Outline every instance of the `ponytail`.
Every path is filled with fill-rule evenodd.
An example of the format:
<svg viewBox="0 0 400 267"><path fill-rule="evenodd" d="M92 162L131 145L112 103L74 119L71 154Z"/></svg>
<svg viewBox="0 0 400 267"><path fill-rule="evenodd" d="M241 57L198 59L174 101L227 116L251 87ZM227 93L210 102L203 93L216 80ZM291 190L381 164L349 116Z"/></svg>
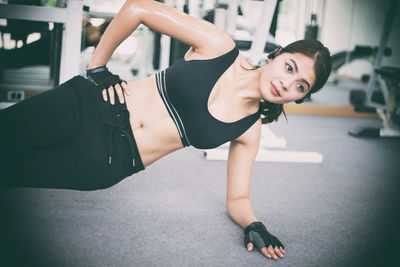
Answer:
<svg viewBox="0 0 400 267"><path fill-rule="evenodd" d="M287 119L286 115L283 108L283 104L277 104L271 103L265 100L261 100L260 102L259 113L261 114L262 124L265 124L270 123L274 121L278 121L279 116L283 113L286 119Z"/></svg>

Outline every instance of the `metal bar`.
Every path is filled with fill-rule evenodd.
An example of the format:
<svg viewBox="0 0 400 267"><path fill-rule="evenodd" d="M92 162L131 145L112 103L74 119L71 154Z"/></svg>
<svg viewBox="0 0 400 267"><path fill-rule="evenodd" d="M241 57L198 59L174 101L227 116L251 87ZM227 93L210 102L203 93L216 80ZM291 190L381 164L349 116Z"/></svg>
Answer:
<svg viewBox="0 0 400 267"><path fill-rule="evenodd" d="M234 37L236 29L236 24L238 5L238 0L231 0L233 1L229 1L228 15L227 19L226 32L232 37Z"/></svg>
<svg viewBox="0 0 400 267"><path fill-rule="evenodd" d="M118 14L116 13L103 12L91 11L84 11L83 13L85 17L96 18L112 19L113 18Z"/></svg>
<svg viewBox="0 0 400 267"><path fill-rule="evenodd" d="M396 15L396 10L399 4L398 0L391 0L385 15L382 34L380 40L380 42L377 54L373 64L373 68L371 72L366 91L367 95L367 104L371 103L372 94L375 88L376 80L377 78L376 69L380 68L384 50L385 50L391 31Z"/></svg>
<svg viewBox="0 0 400 267"><path fill-rule="evenodd" d="M249 52L249 59L251 63L257 65L262 57L269 32L275 9L278 0L264 0L263 6L257 29L256 30L255 37Z"/></svg>
<svg viewBox="0 0 400 267"><path fill-rule="evenodd" d="M60 68L60 83L62 83L76 75L79 74L80 53L81 43L82 20L83 10L83 0L69 0L68 5L66 9L68 13L66 21L64 25L65 27L63 34Z"/></svg>
<svg viewBox="0 0 400 267"><path fill-rule="evenodd" d="M17 19L33 21L40 21L61 23L65 23L67 19L67 12L66 8L45 7L41 6L20 5L6 4L0 4L0 18Z"/></svg>
<svg viewBox="0 0 400 267"><path fill-rule="evenodd" d="M168 36L163 34L161 37L160 43L161 43L160 60L159 67L161 71L169 66L170 55L171 43L171 37ZM175 6L176 2L177 1L171 0L165 0L164 4L171 6Z"/></svg>
<svg viewBox="0 0 400 267"><path fill-rule="evenodd" d="M192 17L200 18L200 1L198 0L189 0L189 15L194 16Z"/></svg>

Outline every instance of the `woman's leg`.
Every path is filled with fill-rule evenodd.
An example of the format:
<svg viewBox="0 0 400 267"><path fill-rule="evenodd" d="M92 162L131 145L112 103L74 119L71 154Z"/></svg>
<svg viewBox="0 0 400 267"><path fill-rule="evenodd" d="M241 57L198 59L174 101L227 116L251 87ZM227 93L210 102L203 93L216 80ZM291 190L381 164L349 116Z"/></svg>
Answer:
<svg viewBox="0 0 400 267"><path fill-rule="evenodd" d="M2 179L2 186L9 187L30 187L53 188L68 188L68 184L76 177L76 165L77 151L71 144L61 144L59 145L40 148L33 150L27 151L16 157L8 164L5 179Z"/></svg>
<svg viewBox="0 0 400 267"><path fill-rule="evenodd" d="M79 121L79 106L76 102L76 97L69 81L53 89L27 99L8 108L0 111L0 140L1 156L6 158L11 155L23 152L40 147L50 146L62 143L70 138L76 132Z"/></svg>
<svg viewBox="0 0 400 267"><path fill-rule="evenodd" d="M71 80L53 89L27 99L16 104L6 109L0 111L0 166L1 178L0 185L7 186L19 185L23 186L24 178L28 186L35 183L28 177L33 177L36 179L42 179L38 173L34 173L32 168L34 165L45 173L45 170L52 167L51 157L46 157L47 153L44 151L59 149L58 154L53 153L53 159L55 160L65 155L72 155L72 147L69 148L64 144L72 138L77 131L80 119L80 109ZM64 163L68 166L68 160ZM32 171L31 175L28 174Z"/></svg>

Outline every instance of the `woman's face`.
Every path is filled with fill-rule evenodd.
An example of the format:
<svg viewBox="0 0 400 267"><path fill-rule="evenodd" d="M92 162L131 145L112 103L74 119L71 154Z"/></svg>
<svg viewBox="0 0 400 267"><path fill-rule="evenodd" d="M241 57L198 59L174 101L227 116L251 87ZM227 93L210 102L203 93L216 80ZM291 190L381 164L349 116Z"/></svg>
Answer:
<svg viewBox="0 0 400 267"><path fill-rule="evenodd" d="M303 98L307 95L315 83L314 60L300 53L284 53L277 56L267 64L263 68L260 81L260 87L262 98L272 103L283 104Z"/></svg>

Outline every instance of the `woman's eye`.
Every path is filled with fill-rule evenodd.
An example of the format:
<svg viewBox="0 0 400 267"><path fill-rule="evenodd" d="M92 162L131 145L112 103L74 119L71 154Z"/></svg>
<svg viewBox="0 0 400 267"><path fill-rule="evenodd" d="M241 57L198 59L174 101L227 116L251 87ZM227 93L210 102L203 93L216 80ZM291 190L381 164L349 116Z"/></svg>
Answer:
<svg viewBox="0 0 400 267"><path fill-rule="evenodd" d="M286 64L286 67L289 72L292 72L293 70L293 68L288 64Z"/></svg>
<svg viewBox="0 0 400 267"><path fill-rule="evenodd" d="M298 84L298 88L299 88L301 92L304 92L305 88L304 88L303 84Z"/></svg>

